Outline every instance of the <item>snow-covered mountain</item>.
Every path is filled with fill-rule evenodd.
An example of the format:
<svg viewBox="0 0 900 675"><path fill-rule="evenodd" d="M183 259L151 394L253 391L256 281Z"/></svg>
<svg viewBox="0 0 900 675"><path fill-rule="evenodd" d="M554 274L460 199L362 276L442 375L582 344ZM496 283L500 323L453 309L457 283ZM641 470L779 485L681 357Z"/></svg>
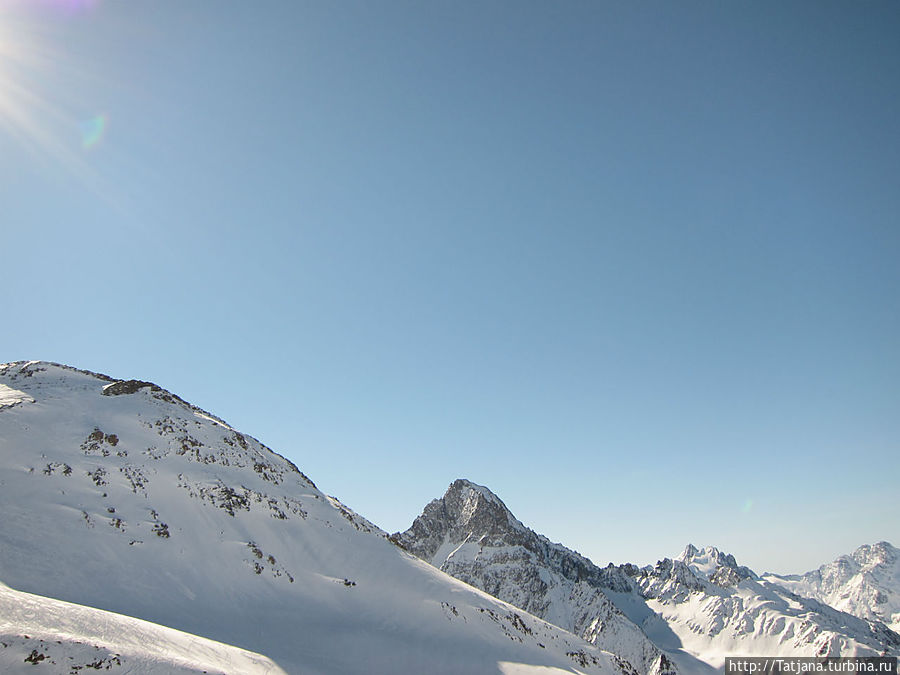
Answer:
<svg viewBox="0 0 900 675"><path fill-rule="evenodd" d="M123 381L46 362L0 364L0 581L7 585L0 594L0 667L11 673L39 662L44 672L70 673L94 654L110 672L175 672L201 669L229 673L446 673L623 672L620 658L450 577L395 546L373 525L318 489L293 464L221 420L149 382ZM142 645L166 645L161 653Z"/></svg>
<svg viewBox="0 0 900 675"><path fill-rule="evenodd" d="M868 621L842 613L762 580L748 568L738 565L734 557L711 547L700 549L689 545L680 556L641 569L632 565L597 567L586 558L527 529L488 488L457 479L442 498L428 504L409 530L391 536L404 548L454 576L623 656L641 673L677 668L679 673L708 672L723 665L725 656L761 655L790 656L898 654L900 638L879 622Z"/></svg>
<svg viewBox="0 0 900 675"><path fill-rule="evenodd" d="M48 362L0 364L0 581L0 663L2 672L74 672L99 667L113 672L326 673L626 673L707 673L727 655L898 654L900 638L875 619L896 612L897 551L885 543L856 551L849 576L821 570L796 578L760 578L717 549L688 547L681 556L644 568L627 565L599 568L584 557L529 530L488 489L458 480L443 498L431 503L408 531L392 537L406 553L369 521L320 491L293 464L221 420L149 382L111 378ZM785 589L792 585L805 593L860 589L847 607L862 611L867 602L889 613L855 617ZM447 576L432 564L500 599Z"/></svg>
<svg viewBox="0 0 900 675"><path fill-rule="evenodd" d="M747 567L739 566L732 555L722 553L712 546L700 550L690 544L680 556L643 568L623 566L647 604L669 629L668 634L660 634L650 625L647 630L661 648L680 647L698 655L709 664L720 668L726 656L900 656L900 637L879 621L870 621L850 615L761 579Z"/></svg>
<svg viewBox="0 0 900 675"><path fill-rule="evenodd" d="M836 560L804 574L784 576L766 573L763 578L801 595L814 598L835 608L862 618L881 620L895 631L900 633L900 550L885 541L870 545L863 545L851 554L842 556Z"/></svg>

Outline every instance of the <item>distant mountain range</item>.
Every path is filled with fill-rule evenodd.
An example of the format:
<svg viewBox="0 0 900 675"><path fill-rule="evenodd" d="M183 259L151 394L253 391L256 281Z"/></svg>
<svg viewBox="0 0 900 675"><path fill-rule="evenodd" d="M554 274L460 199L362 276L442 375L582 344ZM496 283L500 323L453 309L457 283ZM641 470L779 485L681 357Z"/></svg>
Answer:
<svg viewBox="0 0 900 675"><path fill-rule="evenodd" d="M602 648L624 656L639 672L702 672L723 666L725 656L760 655L784 656L895 655L900 653L900 638L875 616L842 612L819 601L797 595L790 588L760 577L714 547L699 549L690 545L675 559L662 559L656 566L640 568L629 564L599 568L581 555L534 532L521 523L489 489L464 480L456 480L442 498L430 502L408 531L391 536L400 546L451 575L565 629ZM888 574L880 575L884 588Z"/></svg>
<svg viewBox="0 0 900 675"><path fill-rule="evenodd" d="M897 621L897 550L885 543L862 548L852 555L801 577L758 576L718 550L688 547L681 556L644 568L627 565L602 567L526 528L489 489L459 479L404 532L389 536L337 500L322 493L295 465L220 419L150 382L118 379L49 362L15 362L0 367L0 672L78 673L93 669L125 673L454 673L529 675L557 673L711 673L728 654L898 654L900 637L884 624Z"/></svg>

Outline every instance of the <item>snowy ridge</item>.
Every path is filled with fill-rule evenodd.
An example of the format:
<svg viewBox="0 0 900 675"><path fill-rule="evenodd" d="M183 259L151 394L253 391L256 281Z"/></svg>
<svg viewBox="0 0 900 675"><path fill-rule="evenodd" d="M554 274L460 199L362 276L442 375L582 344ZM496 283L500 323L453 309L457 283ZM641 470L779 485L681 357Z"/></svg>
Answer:
<svg viewBox="0 0 900 675"><path fill-rule="evenodd" d="M97 608L179 631L173 642L172 664L185 633L225 645L223 652L210 647L210 665L230 657L232 647L261 657L259 662L223 672L324 674L421 672L452 673L622 673L621 658L448 576L396 547L372 524L325 495L288 460L161 387L138 380L121 380L44 361L0 365L0 383L35 402L0 408L0 579L12 589L82 606L83 623L73 639L101 650L110 672L143 672L132 667L143 659L120 642L97 643L99 615L83 608ZM76 655L77 643L49 644L63 628L45 613L46 622L27 631L24 618L8 620L0 648L0 662L15 661L24 650L48 647L41 672L71 672L47 667L50 660Z"/></svg>
<svg viewBox="0 0 900 675"><path fill-rule="evenodd" d="M900 632L900 551L889 543L883 541L872 545L863 545L852 553L804 574L784 576L773 574L762 575L764 579L799 594L816 599L837 609L864 619L881 620L896 632Z"/></svg>

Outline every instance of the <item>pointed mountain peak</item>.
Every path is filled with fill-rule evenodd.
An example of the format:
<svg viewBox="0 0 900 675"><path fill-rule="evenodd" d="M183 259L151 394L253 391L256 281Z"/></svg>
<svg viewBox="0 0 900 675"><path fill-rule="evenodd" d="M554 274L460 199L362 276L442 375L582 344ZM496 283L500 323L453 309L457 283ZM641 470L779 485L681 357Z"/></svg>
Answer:
<svg viewBox="0 0 900 675"><path fill-rule="evenodd" d="M599 568L583 556L534 532L517 519L499 497L487 488L465 479L458 479L453 482L442 497L429 503L407 531L391 535L391 540L409 552L439 568L446 570L446 563L452 559L456 564L466 555L464 549L479 556L490 550L494 551L515 549L514 556L525 556L573 581L584 580L594 585L623 592L630 592L630 583L625 573L611 564L608 568Z"/></svg>
<svg viewBox="0 0 900 675"><path fill-rule="evenodd" d="M692 544L690 542L676 559L684 561L692 558L699 553L699 549Z"/></svg>
<svg viewBox="0 0 900 675"><path fill-rule="evenodd" d="M467 504L477 508L482 501L499 508L500 511L513 516L501 499L488 488L484 486L480 485L466 479L460 478L451 483L443 498L445 502L462 499Z"/></svg>
<svg viewBox="0 0 900 675"><path fill-rule="evenodd" d="M465 479L456 479L442 497L429 503L406 532L393 535L392 540L423 559L430 560L440 548L448 542L481 541L486 543L518 541L525 534L533 534L519 521L512 514L499 497L485 487Z"/></svg>
<svg viewBox="0 0 900 675"><path fill-rule="evenodd" d="M429 503L410 529L390 538L401 547L452 576L575 634L604 649L615 651L620 658L619 664L621 672L662 674L670 672L667 660L640 629L606 593L611 592L629 597L626 606L641 606L642 600L634 596L634 588L626 572L612 565L601 569L583 556L534 532L515 518L500 498L487 488L464 479L453 481L442 497Z"/></svg>
<svg viewBox="0 0 900 675"><path fill-rule="evenodd" d="M733 555L724 553L714 546L699 548L689 543L684 550L675 560L684 564L698 577L704 579L721 586L731 586L746 578L756 579L757 575L747 567L738 565Z"/></svg>

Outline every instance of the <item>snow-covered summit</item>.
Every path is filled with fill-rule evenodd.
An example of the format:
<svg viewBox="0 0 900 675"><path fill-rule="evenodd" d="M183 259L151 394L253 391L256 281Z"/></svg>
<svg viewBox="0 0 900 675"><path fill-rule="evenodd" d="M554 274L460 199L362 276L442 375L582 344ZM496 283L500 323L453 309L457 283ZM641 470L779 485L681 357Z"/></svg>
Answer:
<svg viewBox="0 0 900 675"><path fill-rule="evenodd" d="M437 560L453 553L445 549L452 544L470 540L484 542L513 540L520 542L527 538L527 528L515 518L502 501L487 488L464 479L457 479L449 487L443 497L430 502L408 531L394 536L395 541L405 549L435 565Z"/></svg>
<svg viewBox="0 0 900 675"><path fill-rule="evenodd" d="M796 593L817 599L835 608L866 619L877 619L886 623L895 631L900 632L900 550L888 542L882 541L874 544L861 546L851 554L841 556L834 561L802 575L786 575L767 574L763 577Z"/></svg>
<svg viewBox="0 0 900 675"><path fill-rule="evenodd" d="M712 545L699 549L689 543L682 553L673 560L683 563L697 576L719 586L731 586L744 579L757 577L748 567L738 565L733 555L724 553Z"/></svg>

